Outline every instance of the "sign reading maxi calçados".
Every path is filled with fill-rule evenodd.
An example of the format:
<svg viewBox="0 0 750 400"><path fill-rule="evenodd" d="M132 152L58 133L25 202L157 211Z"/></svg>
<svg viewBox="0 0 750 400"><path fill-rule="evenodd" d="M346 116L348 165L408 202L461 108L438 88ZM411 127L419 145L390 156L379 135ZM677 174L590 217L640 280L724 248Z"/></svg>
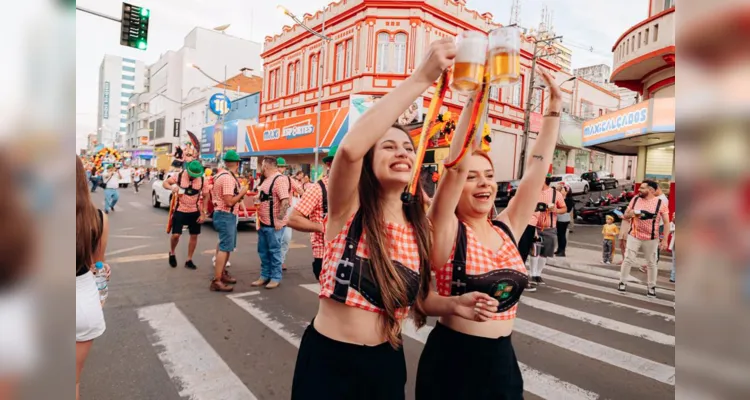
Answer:
<svg viewBox="0 0 750 400"><path fill-rule="evenodd" d="M583 145L590 145L617 140L630 136L643 134L646 133L649 123L649 116L650 102L646 101L641 103L604 115L595 119L583 122Z"/></svg>

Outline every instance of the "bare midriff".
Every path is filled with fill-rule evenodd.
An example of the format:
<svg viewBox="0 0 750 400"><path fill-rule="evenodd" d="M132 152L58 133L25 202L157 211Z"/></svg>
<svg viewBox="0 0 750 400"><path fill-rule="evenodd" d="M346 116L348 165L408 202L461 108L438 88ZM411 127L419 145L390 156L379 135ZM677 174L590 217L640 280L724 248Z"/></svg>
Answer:
<svg viewBox="0 0 750 400"><path fill-rule="evenodd" d="M375 346L386 342L386 338L382 333L380 314L347 305L324 297L320 298L319 309L314 321L314 328L323 335L334 340L347 343L371 346Z"/></svg>
<svg viewBox="0 0 750 400"><path fill-rule="evenodd" d="M439 319L440 323L453 330L468 335L487 338L497 338L511 335L515 318L501 320L491 320L483 322L472 321L456 316L444 316Z"/></svg>

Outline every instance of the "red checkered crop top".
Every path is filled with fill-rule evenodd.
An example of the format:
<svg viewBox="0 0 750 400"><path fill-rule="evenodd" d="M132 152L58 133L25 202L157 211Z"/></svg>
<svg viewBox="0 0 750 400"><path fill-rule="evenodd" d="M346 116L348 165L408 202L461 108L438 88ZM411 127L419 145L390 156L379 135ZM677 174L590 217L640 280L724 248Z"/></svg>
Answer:
<svg viewBox="0 0 750 400"><path fill-rule="evenodd" d="M456 240L448 262L436 271L436 277L438 293L443 296L457 296L470 292L477 291L485 293L499 301L498 311L493 320L506 320L515 318L519 299L528 282L527 271L519 252L514 238L507 225L499 221L492 221L493 227L503 239L504 243L499 250L494 251L483 245L465 223L459 221Z"/></svg>
<svg viewBox="0 0 750 400"><path fill-rule="evenodd" d="M371 267L368 258L368 251L363 230L363 220L361 210L358 210L350 219L340 233L332 240L328 241L320 277L321 289L319 297L327 297L350 306L378 313L384 312L380 290L372 274ZM401 319L406 317L410 307L416 300L420 282L418 247L413 228L389 222L386 226L385 232L391 258L407 289L408 303L397 309L396 318Z"/></svg>

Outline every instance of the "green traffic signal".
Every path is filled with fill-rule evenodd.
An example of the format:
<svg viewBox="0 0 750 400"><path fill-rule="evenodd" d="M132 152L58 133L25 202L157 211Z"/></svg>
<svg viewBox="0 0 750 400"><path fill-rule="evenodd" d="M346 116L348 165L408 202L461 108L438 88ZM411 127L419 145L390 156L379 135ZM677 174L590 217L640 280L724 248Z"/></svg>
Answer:
<svg viewBox="0 0 750 400"><path fill-rule="evenodd" d="M149 9L143 8L141 8L141 16L146 17L148 17L150 12L149 13Z"/></svg>
<svg viewBox="0 0 750 400"><path fill-rule="evenodd" d="M137 43L137 48L141 50L146 50L147 46L147 42L144 40L139 40Z"/></svg>

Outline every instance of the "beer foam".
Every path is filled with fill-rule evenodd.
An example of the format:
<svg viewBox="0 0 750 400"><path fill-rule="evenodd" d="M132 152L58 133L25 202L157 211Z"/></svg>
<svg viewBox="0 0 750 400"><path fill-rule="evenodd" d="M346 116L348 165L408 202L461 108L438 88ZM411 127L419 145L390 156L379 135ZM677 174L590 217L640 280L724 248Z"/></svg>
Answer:
<svg viewBox="0 0 750 400"><path fill-rule="evenodd" d="M480 64L483 65L485 64L487 48L487 40L485 37L473 36L468 37L463 37L458 46L457 53L456 52L455 62Z"/></svg>

